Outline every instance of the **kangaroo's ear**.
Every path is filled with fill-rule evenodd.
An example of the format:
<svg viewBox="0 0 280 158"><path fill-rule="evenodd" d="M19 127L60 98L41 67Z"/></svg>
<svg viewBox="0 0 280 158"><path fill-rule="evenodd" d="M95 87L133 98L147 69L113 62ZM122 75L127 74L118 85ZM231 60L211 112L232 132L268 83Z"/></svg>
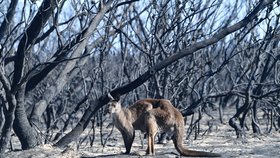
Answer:
<svg viewBox="0 0 280 158"><path fill-rule="evenodd" d="M115 100L110 93L108 93L108 97L110 100L111 101Z"/></svg>
<svg viewBox="0 0 280 158"><path fill-rule="evenodd" d="M117 103L120 99L119 95L114 98L110 93L108 93L108 97L110 100L111 101L117 101Z"/></svg>

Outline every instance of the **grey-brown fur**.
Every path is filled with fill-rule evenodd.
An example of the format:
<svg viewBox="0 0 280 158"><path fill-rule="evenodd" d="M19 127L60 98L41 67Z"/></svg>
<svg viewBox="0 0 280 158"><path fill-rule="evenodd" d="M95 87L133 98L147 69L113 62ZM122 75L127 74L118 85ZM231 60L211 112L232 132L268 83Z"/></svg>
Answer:
<svg viewBox="0 0 280 158"><path fill-rule="evenodd" d="M219 157L220 155L215 153L199 151L190 150L183 146L184 124L184 119L182 115L179 110L174 107L169 100L163 99L144 99L138 101L132 105L127 108L122 108L120 102L112 100L110 103L110 106L114 124L118 129L121 133L123 137L126 149L126 154L130 154L132 144L135 136L135 130L140 130L148 134L148 143L147 154L151 155L155 155L155 151L154 142L155 136L159 130L162 132L166 132L173 135L173 139L174 145L176 149L182 156L211 157Z"/></svg>

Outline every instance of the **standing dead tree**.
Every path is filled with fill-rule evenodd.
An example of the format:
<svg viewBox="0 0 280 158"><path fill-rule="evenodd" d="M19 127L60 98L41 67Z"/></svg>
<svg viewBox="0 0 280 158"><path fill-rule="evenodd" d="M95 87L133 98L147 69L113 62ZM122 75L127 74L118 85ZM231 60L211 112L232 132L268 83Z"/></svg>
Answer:
<svg viewBox="0 0 280 158"><path fill-rule="evenodd" d="M1 134L0 152L4 152L10 139L12 127L20 141L23 149L33 148L40 143L37 132L34 127L38 127L38 122L49 104L59 93L77 72L73 71L78 64L85 64L88 60L77 60L86 58L90 55L85 49L92 34L96 29L109 10L134 2L132 1L125 3L118 3L115 1L109 1L105 2L101 1L97 4L89 4L87 1L82 4L78 1L76 2L75 11L79 12L78 7L81 6L84 12L76 14L68 19L61 18L66 21L61 22L59 17L63 16L62 11L64 7L67 8L65 0L45 0L41 3L38 2L39 8L33 12L37 2L31 3L28 0L23 3L18 3L18 1L11 1L10 6L4 16L1 26L1 68L0 72L1 90L1 101L5 117L4 124ZM34 105L27 103L34 100L34 95L32 91L44 80L53 81L45 87L39 102ZM22 6L22 11L20 15L16 14L15 10L17 6ZM12 22L16 16L20 20L17 25ZM80 19L80 27L76 27L74 21ZM71 28L75 28L75 32L67 31ZM7 5L10 3L1 1L2 4ZM96 11L96 15L91 13L92 9ZM44 50L46 53L39 53ZM31 11L26 14L26 10ZM87 19L83 18L87 15Z"/></svg>
<svg viewBox="0 0 280 158"><path fill-rule="evenodd" d="M1 50L1 70L0 74L1 82L5 96L4 94L4 101L7 102L6 107L8 112L5 120L5 124L3 129L5 132L1 137L1 153L4 152L8 142L10 133L12 126L20 141L23 149L26 149L34 147L37 145L37 133L33 129L30 124L27 117L25 109L25 102L24 100L26 80L30 77L26 74L26 59L40 32L48 20L52 13L56 7L55 1L44 1L36 14L30 24L23 33L13 57L13 64L14 68L12 81L10 83L9 74L6 74L4 67L5 65L5 60L8 54L2 51L6 49L4 46ZM3 21L1 26L5 30L1 30L2 38L4 37L8 38L9 36L5 33L10 31L9 27L11 27L11 21L17 5L17 1L13 1L15 2L11 2L10 7L7 13L7 20Z"/></svg>

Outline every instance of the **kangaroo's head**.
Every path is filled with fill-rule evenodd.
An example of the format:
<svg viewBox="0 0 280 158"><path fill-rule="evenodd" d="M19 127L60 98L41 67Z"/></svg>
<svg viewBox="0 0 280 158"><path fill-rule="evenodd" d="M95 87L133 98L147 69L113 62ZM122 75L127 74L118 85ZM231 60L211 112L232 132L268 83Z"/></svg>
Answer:
<svg viewBox="0 0 280 158"><path fill-rule="evenodd" d="M120 112L122 107L121 108L121 104L119 100L120 99L116 99L112 97L110 93L109 92L108 96L110 99L109 104L108 102L109 106L109 110L111 114L114 114Z"/></svg>

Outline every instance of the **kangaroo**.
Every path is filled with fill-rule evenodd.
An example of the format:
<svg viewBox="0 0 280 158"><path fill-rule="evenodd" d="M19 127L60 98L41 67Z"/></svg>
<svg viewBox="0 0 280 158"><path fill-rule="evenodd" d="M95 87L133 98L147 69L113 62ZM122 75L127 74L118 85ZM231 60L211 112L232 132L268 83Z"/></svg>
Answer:
<svg viewBox="0 0 280 158"><path fill-rule="evenodd" d="M154 140L156 135L158 131L165 132L172 134L172 138L174 145L176 149L182 156L203 157L220 157L220 155L216 153L207 152L190 150L183 146L184 124L184 119L182 115L179 110L174 107L169 100L163 99L145 99L139 100L132 105L126 108L122 108L120 102L109 95L109 97L111 100L109 104L113 122L117 129L121 132L124 142L126 150L125 154L129 154L131 149L132 144L134 140L135 134L135 130L139 130L148 134L148 147L146 151L146 155L155 155L155 146Z"/></svg>

